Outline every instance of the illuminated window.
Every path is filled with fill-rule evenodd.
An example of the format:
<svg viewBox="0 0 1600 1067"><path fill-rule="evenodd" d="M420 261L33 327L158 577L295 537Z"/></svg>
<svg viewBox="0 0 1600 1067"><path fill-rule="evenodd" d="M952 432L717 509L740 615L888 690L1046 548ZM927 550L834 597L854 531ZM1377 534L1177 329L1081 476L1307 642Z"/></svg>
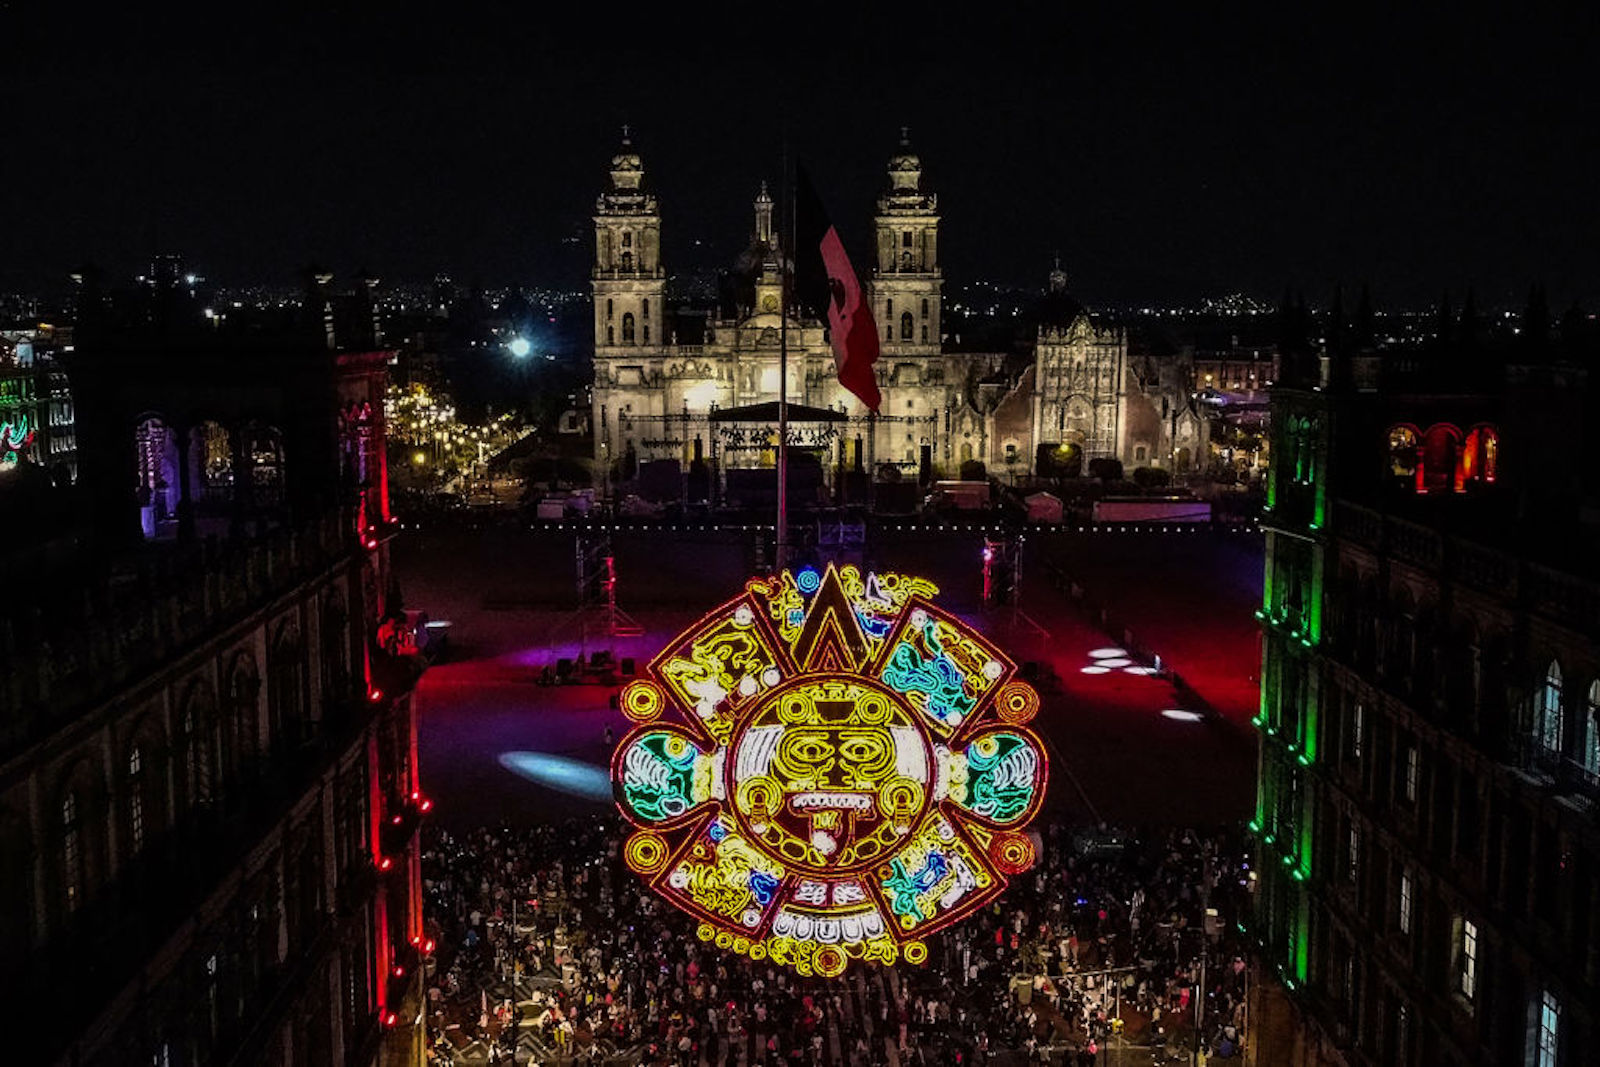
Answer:
<svg viewBox="0 0 1600 1067"><path fill-rule="evenodd" d="M1476 992L1478 945L1478 931L1474 922L1458 918L1456 950L1457 963L1456 972L1456 987L1458 992L1469 1001L1475 999Z"/></svg>
<svg viewBox="0 0 1600 1067"><path fill-rule="evenodd" d="M255 505L270 507L282 503L284 476L283 455L280 432L274 427L254 426L247 431L246 452L250 465L250 488Z"/></svg>
<svg viewBox="0 0 1600 1067"><path fill-rule="evenodd" d="M1351 884L1355 884L1359 881L1360 867L1361 839L1360 826L1353 821L1350 826L1347 841L1347 879Z"/></svg>
<svg viewBox="0 0 1600 1067"><path fill-rule="evenodd" d="M1404 790L1405 799L1408 803L1415 804L1417 799L1419 768L1419 751L1415 745L1411 745L1406 748Z"/></svg>
<svg viewBox="0 0 1600 1067"><path fill-rule="evenodd" d="M1388 442L1390 474L1397 478L1408 480L1415 478L1418 456L1418 436L1415 430L1408 426L1401 425L1390 428Z"/></svg>
<svg viewBox="0 0 1600 1067"><path fill-rule="evenodd" d="M1596 680L1589 688L1586 712L1582 758L1583 767L1592 779L1600 776L1600 680Z"/></svg>
<svg viewBox="0 0 1600 1067"><path fill-rule="evenodd" d="M634 342L635 338L635 320L633 314L630 312L624 314L622 320L622 340L624 344L630 344Z"/></svg>
<svg viewBox="0 0 1600 1067"><path fill-rule="evenodd" d="M68 792L62 800L61 809L62 849L62 892L65 909L69 914L75 912L81 904L83 888L83 863L80 820L77 800L75 792Z"/></svg>
<svg viewBox="0 0 1600 1067"><path fill-rule="evenodd" d="M1399 884L1398 923L1401 933L1410 935L1412 926L1413 900L1413 880L1409 871L1402 871Z"/></svg>
<svg viewBox="0 0 1600 1067"><path fill-rule="evenodd" d="M214 421L206 421L191 432L190 457L193 486L190 491L202 502L222 502L231 499L233 486L233 450L229 433L224 427Z"/></svg>
<svg viewBox="0 0 1600 1067"><path fill-rule="evenodd" d="M1551 991L1545 990L1542 995L1539 1012L1536 1067L1558 1067L1559 1038L1560 1002Z"/></svg>
<svg viewBox="0 0 1600 1067"><path fill-rule="evenodd" d="M1549 754L1558 754L1562 746L1563 720L1562 697L1562 675L1558 662L1552 661L1548 668L1544 684L1541 690L1539 704L1539 742L1542 749Z"/></svg>
<svg viewBox="0 0 1600 1067"><path fill-rule="evenodd" d="M141 751L136 744L130 750L127 767L128 776L129 820L130 837L133 853L141 852L144 841L143 783Z"/></svg>
<svg viewBox="0 0 1600 1067"><path fill-rule="evenodd" d="M1497 431L1490 425L1478 425L1466 435L1457 463L1455 486L1456 491L1465 491L1467 485L1493 483L1496 478L1498 443Z"/></svg>
<svg viewBox="0 0 1600 1067"><path fill-rule="evenodd" d="M1352 758L1359 760L1362 755L1363 732L1364 726L1364 707L1359 701L1353 705L1351 724L1350 749Z"/></svg>

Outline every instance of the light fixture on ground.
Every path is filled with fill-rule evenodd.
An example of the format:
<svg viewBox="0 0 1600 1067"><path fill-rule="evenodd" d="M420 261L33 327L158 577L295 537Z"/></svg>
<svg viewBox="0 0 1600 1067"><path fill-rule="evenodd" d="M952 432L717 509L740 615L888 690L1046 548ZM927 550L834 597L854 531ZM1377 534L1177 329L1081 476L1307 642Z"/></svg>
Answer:
<svg viewBox="0 0 1600 1067"><path fill-rule="evenodd" d="M1201 722L1204 716L1197 712L1183 709L1168 709L1161 712L1162 716L1176 721L1189 722Z"/></svg>

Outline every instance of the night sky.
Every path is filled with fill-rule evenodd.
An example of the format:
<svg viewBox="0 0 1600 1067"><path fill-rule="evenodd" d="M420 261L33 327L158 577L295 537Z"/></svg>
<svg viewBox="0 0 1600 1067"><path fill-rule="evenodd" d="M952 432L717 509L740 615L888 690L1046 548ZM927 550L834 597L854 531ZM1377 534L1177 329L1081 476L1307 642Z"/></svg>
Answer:
<svg viewBox="0 0 1600 1067"><path fill-rule="evenodd" d="M1219 4L1107 14L1060 2L977 23L907 4L661 5L645 16L611 5L573 5L560 20L531 2L492 10L448 3L420 22L403 6L376 18L347 4L311 18L261 5L248 25L219 4L204 19L131 4L109 21L91 5L0 5L1 85L10 123L0 202L0 286L45 288L85 260L130 277L154 251L179 251L217 284L288 283L306 262L419 282L442 270L467 283L581 286L589 262L589 217L624 121L630 123L664 213L669 267L676 272L726 265L745 243L756 182L778 176L784 140L803 156L860 257L885 163L906 123L942 208L946 277L1041 284L1056 249L1083 299L1122 303L1186 300L1240 289L1273 300L1292 282L1314 301L1369 281L1384 304L1424 303L1474 285L1484 305L1520 303L1530 281L1545 280L1557 309L1576 298L1600 306L1600 62L1595 11L1558 17L1298 12L1292 4L1218 22Z"/></svg>

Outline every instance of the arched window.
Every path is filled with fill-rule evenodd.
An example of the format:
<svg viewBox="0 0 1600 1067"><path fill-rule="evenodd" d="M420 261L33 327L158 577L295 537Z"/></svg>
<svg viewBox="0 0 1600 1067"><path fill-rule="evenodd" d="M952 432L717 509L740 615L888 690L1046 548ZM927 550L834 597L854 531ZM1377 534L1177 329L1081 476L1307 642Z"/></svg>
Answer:
<svg viewBox="0 0 1600 1067"><path fill-rule="evenodd" d="M625 272L633 272L633 253L630 251L625 251L621 253L621 270Z"/></svg>
<svg viewBox="0 0 1600 1067"><path fill-rule="evenodd" d="M893 341L893 326L892 321L886 321L885 328L885 341Z"/></svg>
<svg viewBox="0 0 1600 1067"><path fill-rule="evenodd" d="M631 231L624 231L622 235L622 248L627 249L633 247L633 236Z"/></svg>
<svg viewBox="0 0 1600 1067"><path fill-rule="evenodd" d="M205 695L195 691L188 700L182 716L179 733L181 786L184 802L195 807L208 806L212 801L213 781L212 748L210 741L211 718Z"/></svg>
<svg viewBox="0 0 1600 1067"><path fill-rule="evenodd" d="M925 319L929 317L929 302L926 298L921 301L921 317Z"/></svg>
<svg viewBox="0 0 1600 1067"><path fill-rule="evenodd" d="M648 321L650 314L650 302L648 298L644 298L642 301L642 317Z"/></svg>
<svg viewBox="0 0 1600 1067"><path fill-rule="evenodd" d="M146 538L154 538L163 532L163 525L176 517L181 488L179 473L179 453L177 437L169 424L159 417L153 416L140 421L135 431L137 500L141 510L141 524Z"/></svg>
<svg viewBox="0 0 1600 1067"><path fill-rule="evenodd" d="M261 507L274 507L282 503L284 490L284 463L281 435L275 427L254 425L248 428L245 440L247 461L250 467L250 490L254 504Z"/></svg>
<svg viewBox="0 0 1600 1067"><path fill-rule="evenodd" d="M1541 749L1550 754L1559 754L1562 746L1563 723L1562 690L1562 673L1558 663L1553 660L1548 667L1539 700L1538 737Z"/></svg>
<svg viewBox="0 0 1600 1067"><path fill-rule="evenodd" d="M902 247L908 249L913 247L913 231L903 231L902 236Z"/></svg>
<svg viewBox="0 0 1600 1067"><path fill-rule="evenodd" d="M1406 425L1398 425L1390 428L1388 439L1388 458L1390 475L1405 482L1408 488L1412 486L1416 473L1418 458L1418 435L1413 427Z"/></svg>
<svg viewBox="0 0 1600 1067"><path fill-rule="evenodd" d="M642 329L642 341L647 344L650 342L651 336L650 326L648 322L644 322Z"/></svg>
<svg viewBox="0 0 1600 1067"><path fill-rule="evenodd" d="M635 321L632 312L623 314L622 325L622 339L624 344L630 344L634 342L635 338Z"/></svg>
<svg viewBox="0 0 1600 1067"><path fill-rule="evenodd" d="M903 270L910 271L913 266L913 259L911 251L906 251L902 253L901 264Z"/></svg>
<svg viewBox="0 0 1600 1067"><path fill-rule="evenodd" d="M1455 490L1463 493L1469 485L1494 484L1496 477L1498 442L1497 430L1490 425L1477 425L1467 435L1458 457L1455 479Z"/></svg>
<svg viewBox="0 0 1600 1067"><path fill-rule="evenodd" d="M614 316L614 300L609 298L606 300L606 316L607 320L611 320Z"/></svg>
<svg viewBox="0 0 1600 1067"><path fill-rule="evenodd" d="M295 748L304 740L303 731L304 708L301 642L298 633L290 623L280 626L269 657L268 672L268 700L273 745L281 749Z"/></svg>
<svg viewBox="0 0 1600 1067"><path fill-rule="evenodd" d="M901 315L900 338L903 341L910 341L913 337L913 315L908 311Z"/></svg>
<svg viewBox="0 0 1600 1067"><path fill-rule="evenodd" d="M894 316L894 303L892 298L886 298L886 321L892 321Z"/></svg>
<svg viewBox="0 0 1600 1067"><path fill-rule="evenodd" d="M62 799L60 813L61 817L62 901L66 913L70 915L76 912L82 902L85 886L84 856L80 807L77 793L69 790Z"/></svg>
<svg viewBox="0 0 1600 1067"><path fill-rule="evenodd" d="M1600 679L1596 679L1589 687L1585 719L1582 758L1583 766L1593 784L1600 776Z"/></svg>
<svg viewBox="0 0 1600 1067"><path fill-rule="evenodd" d="M245 652L235 657L231 669L227 692L229 707L229 717L234 738L233 749L234 769L246 772L253 771L258 752L260 731L258 700L260 681L253 654Z"/></svg>
<svg viewBox="0 0 1600 1067"><path fill-rule="evenodd" d="M144 802L144 779L142 753L139 746L135 744L128 751L127 765L128 824L130 839L131 853L135 855L142 851L145 837Z"/></svg>
<svg viewBox="0 0 1600 1067"><path fill-rule="evenodd" d="M1440 423L1434 425L1423 435L1419 451L1416 473L1417 493L1422 494L1451 492L1455 485L1455 477L1458 455L1460 451L1461 435L1459 429L1452 424Z"/></svg>
<svg viewBox="0 0 1600 1067"><path fill-rule="evenodd" d="M609 345L615 345L615 330L613 326L608 325L606 329L607 343Z"/></svg>
<svg viewBox="0 0 1600 1067"><path fill-rule="evenodd" d="M926 324L921 325L921 343L928 343L928 328Z"/></svg>
<svg viewBox="0 0 1600 1067"><path fill-rule="evenodd" d="M231 499L233 488L233 459L231 438L227 430L217 422L207 421L195 427L190 436L190 453L191 493L199 503L224 503Z"/></svg>

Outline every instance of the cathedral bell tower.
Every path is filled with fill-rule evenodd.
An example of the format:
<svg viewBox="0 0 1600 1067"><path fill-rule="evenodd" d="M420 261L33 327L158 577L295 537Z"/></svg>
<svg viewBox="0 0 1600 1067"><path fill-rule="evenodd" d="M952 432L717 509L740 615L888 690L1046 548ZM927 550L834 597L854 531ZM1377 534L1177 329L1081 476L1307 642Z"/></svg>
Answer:
<svg viewBox="0 0 1600 1067"><path fill-rule="evenodd" d="M877 255L871 281L873 314L882 332L882 345L886 354L937 355L940 350L940 305L942 280L937 247L938 219L936 195L921 189L922 164L910 145L907 129L902 128L899 148L888 164L889 189L878 198L875 222Z"/></svg>
<svg viewBox="0 0 1600 1067"><path fill-rule="evenodd" d="M643 347L660 347L666 339L662 336L666 275L660 260L660 214L655 196L642 190L644 172L639 156L632 146L628 128L624 127L621 148L610 164L611 188L598 197L595 216L596 256L592 277L595 324L594 342L597 355L628 355Z"/></svg>

